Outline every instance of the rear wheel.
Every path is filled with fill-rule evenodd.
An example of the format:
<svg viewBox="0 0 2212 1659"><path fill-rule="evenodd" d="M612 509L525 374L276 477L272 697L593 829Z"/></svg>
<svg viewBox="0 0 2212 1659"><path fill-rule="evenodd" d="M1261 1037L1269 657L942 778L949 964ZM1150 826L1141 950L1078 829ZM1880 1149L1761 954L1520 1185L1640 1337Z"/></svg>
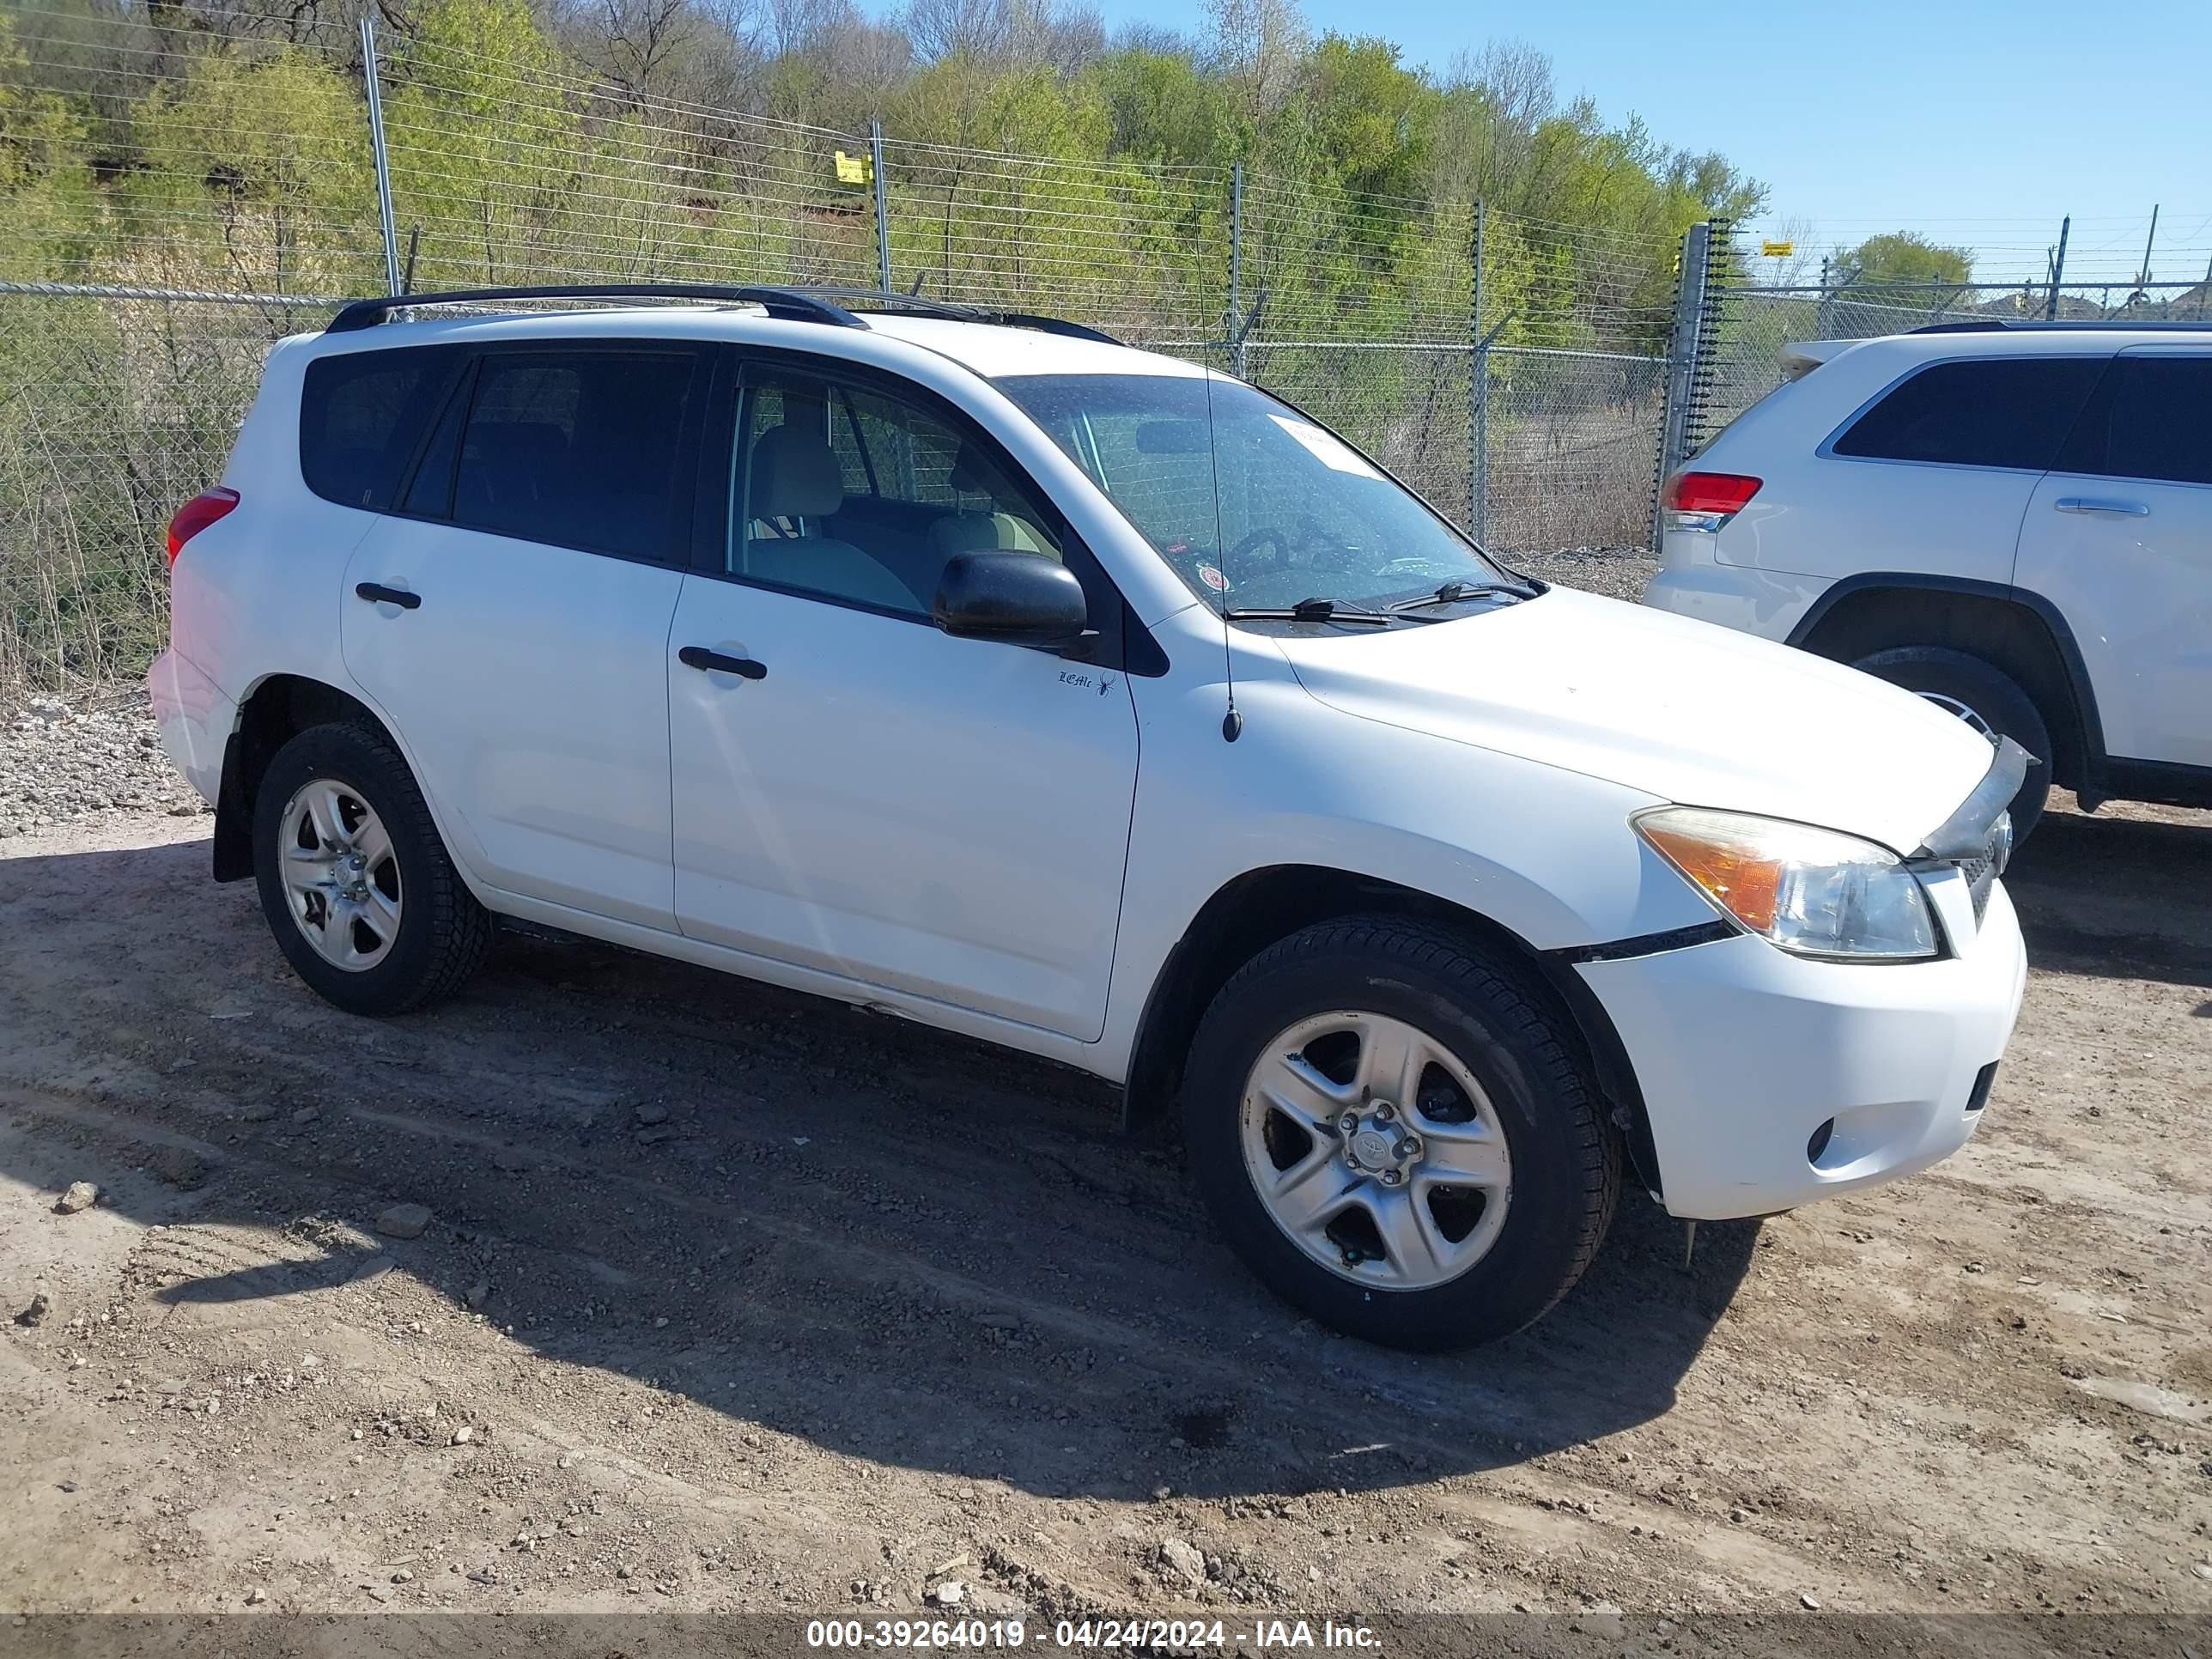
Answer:
<svg viewBox="0 0 2212 1659"><path fill-rule="evenodd" d="M2010 807L2015 844L2025 840L2044 811L2051 787L2052 744L2046 722L2033 698L2010 677L1978 657L1949 648L1916 646L1891 648L1860 659L1855 667L1918 695L1966 722L1994 741L2008 736L2030 755L2030 766Z"/></svg>
<svg viewBox="0 0 2212 1659"><path fill-rule="evenodd" d="M254 799L253 844L257 881L264 914L281 950L302 980L327 1000L349 1012L369 1015L396 1014L449 993L475 971L492 939L491 919L460 882L406 763L381 733L356 725L326 725L298 733L273 757Z"/></svg>
<svg viewBox="0 0 2212 1659"><path fill-rule="evenodd" d="M1488 1341L1530 1323L1564 1295L1588 1265L1610 1220L1620 1180L1618 1146L1563 1035L1532 997L1468 939L1392 917L1324 922L1269 947L1231 979L1206 1014L1182 1091L1185 1137L1198 1182L1230 1243L1273 1291L1329 1325L1374 1341L1417 1349Z"/></svg>

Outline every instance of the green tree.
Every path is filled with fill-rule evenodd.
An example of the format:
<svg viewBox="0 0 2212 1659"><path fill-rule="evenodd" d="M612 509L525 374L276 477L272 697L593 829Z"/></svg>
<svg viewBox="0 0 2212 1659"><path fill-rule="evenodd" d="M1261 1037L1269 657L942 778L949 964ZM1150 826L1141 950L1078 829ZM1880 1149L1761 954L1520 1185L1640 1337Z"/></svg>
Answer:
<svg viewBox="0 0 2212 1659"><path fill-rule="evenodd" d="M1938 245L1915 233L1902 231L1870 238L1842 253L1837 263L1844 281L1856 288L1907 289L1961 284L1972 280L1972 258L1970 250Z"/></svg>

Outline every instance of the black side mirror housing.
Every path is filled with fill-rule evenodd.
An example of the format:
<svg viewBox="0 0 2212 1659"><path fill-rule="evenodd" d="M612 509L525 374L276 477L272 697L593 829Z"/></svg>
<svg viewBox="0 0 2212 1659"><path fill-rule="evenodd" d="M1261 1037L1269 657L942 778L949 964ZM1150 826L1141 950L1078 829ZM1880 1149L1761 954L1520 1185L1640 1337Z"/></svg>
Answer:
<svg viewBox="0 0 2212 1659"><path fill-rule="evenodd" d="M1085 596L1078 578L1059 562L1034 553L984 550L956 555L944 567L933 606L933 621L947 634L1037 648L1061 649L1082 641L1088 622Z"/></svg>

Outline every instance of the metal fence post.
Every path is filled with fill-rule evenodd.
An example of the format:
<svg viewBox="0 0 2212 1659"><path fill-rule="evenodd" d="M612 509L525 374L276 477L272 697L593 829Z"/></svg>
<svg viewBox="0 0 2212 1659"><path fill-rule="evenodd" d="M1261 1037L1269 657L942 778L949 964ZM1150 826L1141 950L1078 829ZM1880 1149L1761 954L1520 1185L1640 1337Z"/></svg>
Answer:
<svg viewBox="0 0 2212 1659"><path fill-rule="evenodd" d="M2045 314L2046 321L2057 319L2067 245L2070 231L2070 214L2062 218L2061 234L2050 264L2050 291Z"/></svg>
<svg viewBox="0 0 2212 1659"><path fill-rule="evenodd" d="M1231 186L1229 296L1227 324L1231 373L1239 380L1246 379L1246 349L1241 296L1243 163L1240 161L1232 163Z"/></svg>
<svg viewBox="0 0 2212 1659"><path fill-rule="evenodd" d="M887 191L882 128L879 119L870 120L871 176L880 292L886 296L893 293L890 251L888 234Z"/></svg>
<svg viewBox="0 0 2212 1659"><path fill-rule="evenodd" d="M386 278L386 294L396 295L401 292L401 271L385 131L381 115L380 72L376 47L374 15L371 12L363 15L360 24L368 118L371 138Z"/></svg>
<svg viewBox="0 0 2212 1659"><path fill-rule="evenodd" d="M1487 475L1488 350L1482 328L1483 269L1486 248L1486 210L1483 202L1474 203L1470 254L1469 345L1468 532L1479 546L1486 543Z"/></svg>
<svg viewBox="0 0 2212 1659"><path fill-rule="evenodd" d="M1711 229L1708 222L1692 224L1683 237L1675 309L1668 346L1666 390L1650 526L1650 547L1656 551L1661 544L1665 481L1685 459L1698 350L1703 331Z"/></svg>

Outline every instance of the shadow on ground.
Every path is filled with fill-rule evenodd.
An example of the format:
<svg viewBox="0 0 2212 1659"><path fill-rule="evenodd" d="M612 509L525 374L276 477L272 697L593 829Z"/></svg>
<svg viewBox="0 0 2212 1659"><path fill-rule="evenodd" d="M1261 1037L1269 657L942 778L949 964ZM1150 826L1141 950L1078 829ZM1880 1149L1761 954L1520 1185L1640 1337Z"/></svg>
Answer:
<svg viewBox="0 0 2212 1659"><path fill-rule="evenodd" d="M1756 1261L1758 1224L1706 1224L1686 1267L1684 1229L1632 1193L1587 1279L1537 1328L1495 1347L1445 1358L1401 1356L1329 1335L1270 1300L1227 1253L1200 1212L1174 1147L1120 1138L1113 1091L1079 1075L820 1001L600 946L510 937L465 994L437 1010L386 1024L350 1019L321 1005L283 968L248 889L209 885L204 842L9 860L0 896L0 1102L19 1130L75 1143L68 1160L126 1215L166 1224L159 1297L181 1313L354 1321L386 1334L362 1279L388 1261L548 1358L621 1374L835 1452L1060 1496L1140 1497L1161 1483L1202 1497L1371 1488L1504 1465L1598 1440L1662 1414ZM2136 953L2193 951L2212 904L2212 835L2180 826L2053 818L2021 855L2014 885L2039 956L2073 950L2097 972L2129 973ZM2095 896L2155 872L2164 888L2142 933ZM369 1224L398 1202L433 1212L420 1238L371 1245Z"/></svg>

